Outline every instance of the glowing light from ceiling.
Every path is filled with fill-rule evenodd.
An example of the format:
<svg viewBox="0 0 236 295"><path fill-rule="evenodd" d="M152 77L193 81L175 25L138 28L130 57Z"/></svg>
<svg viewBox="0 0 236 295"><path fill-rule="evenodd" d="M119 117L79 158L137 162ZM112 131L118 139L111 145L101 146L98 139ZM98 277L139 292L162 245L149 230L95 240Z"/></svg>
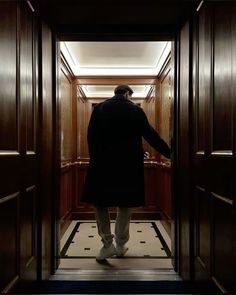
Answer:
<svg viewBox="0 0 236 295"><path fill-rule="evenodd" d="M117 65L114 67L108 65L104 65L104 67L95 67L91 66L87 67L83 67L76 62L71 53L68 47L65 42L61 42L61 50L72 71L75 76L132 76L157 76L159 73L171 50L171 42L167 42L158 60L157 64L151 66L147 66L133 65L131 66L127 65L127 67L122 67Z"/></svg>

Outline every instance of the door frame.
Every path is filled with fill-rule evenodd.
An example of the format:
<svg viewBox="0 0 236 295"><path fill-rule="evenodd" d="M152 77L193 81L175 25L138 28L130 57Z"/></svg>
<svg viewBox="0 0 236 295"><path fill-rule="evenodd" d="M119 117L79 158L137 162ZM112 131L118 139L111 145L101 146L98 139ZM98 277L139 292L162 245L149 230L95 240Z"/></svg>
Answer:
<svg viewBox="0 0 236 295"><path fill-rule="evenodd" d="M140 33L137 35L139 25L134 27L128 32L124 31L120 32L120 28L114 28L113 32L108 33L102 30L95 34L96 29L90 27L90 32L82 32L75 34L69 32L55 33L53 39L53 53L54 57L53 62L53 74L54 112L53 116L54 136L54 159L53 164L54 166L52 212L52 249L51 274L54 274L59 265L60 257L60 251L59 247L60 243L59 216L60 182L60 109L59 86L60 60L60 54L59 41L126 41L132 42L139 41L173 41L173 64L174 68L173 75L173 104L172 137L172 155L171 159L172 165L171 174L172 184L171 182L172 200L171 233L172 249L173 256L172 263L175 271L179 274L180 266L180 240L179 236L180 230L180 209L178 205L178 192L176 172L178 165L178 159L177 155L178 149L178 133L179 93L178 81L179 73L179 36L177 31L172 28L168 32L158 33L158 27L155 31L151 25L144 33L142 28L140 26Z"/></svg>

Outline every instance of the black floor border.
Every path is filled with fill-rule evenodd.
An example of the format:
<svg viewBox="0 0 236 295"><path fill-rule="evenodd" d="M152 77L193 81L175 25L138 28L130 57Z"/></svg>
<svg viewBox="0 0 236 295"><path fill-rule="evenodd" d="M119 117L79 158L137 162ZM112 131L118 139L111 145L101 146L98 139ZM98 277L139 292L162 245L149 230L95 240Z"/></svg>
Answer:
<svg viewBox="0 0 236 295"><path fill-rule="evenodd" d="M171 252L167 244L158 228L155 222L151 222L152 225L162 245L164 250L166 253L168 258L172 257L171 256Z"/></svg>
<svg viewBox="0 0 236 295"><path fill-rule="evenodd" d="M60 255L61 258L68 258L68 256L66 254L67 251L74 238L75 235L78 230L79 226L80 226L81 222L77 222L74 227L70 235L62 249Z"/></svg>

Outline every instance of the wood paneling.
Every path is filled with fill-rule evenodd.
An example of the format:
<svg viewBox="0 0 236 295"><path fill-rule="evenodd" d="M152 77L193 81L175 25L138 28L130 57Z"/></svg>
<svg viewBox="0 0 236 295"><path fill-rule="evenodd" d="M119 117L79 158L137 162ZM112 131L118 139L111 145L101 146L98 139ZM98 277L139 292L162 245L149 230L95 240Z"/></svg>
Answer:
<svg viewBox="0 0 236 295"><path fill-rule="evenodd" d="M21 262L21 273L22 273L21 277L28 279L30 278L24 274L25 270L29 267L30 264L36 264L36 253L37 249L36 240L37 235L36 206L36 186L26 188L25 193L21 196L20 203L20 207L21 217L20 222L21 230L20 228L21 233L20 240L20 248L21 254L20 252ZM32 279L36 279L38 274L32 272L30 275Z"/></svg>
<svg viewBox="0 0 236 295"><path fill-rule="evenodd" d="M73 184L73 170L71 166L70 165L66 165L61 168L60 188L60 211L59 215L60 219L60 222L63 223L69 218L72 210L72 192L74 191Z"/></svg>
<svg viewBox="0 0 236 295"><path fill-rule="evenodd" d="M144 167L145 189L145 197L146 203L145 207L139 208L134 208L133 218L144 219L158 219L160 216L160 201L158 187L155 185L157 177L157 163L154 161L145 161ZM94 219L94 209L91 205L81 202L81 197L82 193L88 166L89 162L88 160L82 160L77 163L76 168L76 175L75 177L76 181L75 183L76 187L75 194L74 205L72 213L72 219ZM111 213L113 218L116 216L112 213L115 212L112 208Z"/></svg>
<svg viewBox="0 0 236 295"><path fill-rule="evenodd" d="M196 237L195 253L197 261L201 264L201 266L205 268L205 269L209 269L210 265L210 255L209 257L210 249L210 222L209 217L210 203L208 199L206 199L206 192L204 188L199 186L196 186L195 199L195 215L196 221L195 227Z"/></svg>
<svg viewBox="0 0 236 295"><path fill-rule="evenodd" d="M11 285L18 278L19 274L19 256L18 252L19 246L19 234L18 211L18 201L21 194L17 192L13 194L1 199L0 202L0 237L1 241L0 246L0 266L1 264L0 273L0 288L3 292L4 288L7 291Z"/></svg>
<svg viewBox="0 0 236 295"><path fill-rule="evenodd" d="M178 144L177 148L178 154L177 156L178 166L175 172L177 173L176 178L176 182L178 183L175 194L175 198L176 210L180 213L179 228L179 244L180 248L179 257L180 274L185 279L190 279L190 262L191 254L190 250L191 244L190 230L191 202L189 197L190 193L190 164L189 160L190 148L189 144L190 140L189 127L190 120L189 116L190 100L189 94L190 72L190 64L189 60L190 56L190 23L186 22L182 28L180 34L179 57L180 62L179 77L179 101L177 134L178 138Z"/></svg>
<svg viewBox="0 0 236 295"><path fill-rule="evenodd" d="M88 124L87 120L88 116L87 113L87 102L82 99L82 98L78 96L76 99L76 103L77 113L76 117L77 119L77 159L82 159L88 157L87 134L87 128Z"/></svg>
<svg viewBox="0 0 236 295"><path fill-rule="evenodd" d="M172 91L171 78L171 74L170 59L169 61L159 78L159 95L158 99L160 100L159 103L160 113L159 124L159 130L158 128L161 137L170 145L171 138L171 115L172 117L171 110L171 106L173 98L171 95Z"/></svg>
<svg viewBox="0 0 236 295"><path fill-rule="evenodd" d="M195 108L193 112L193 118L195 118L194 145L194 159L195 173L194 178L195 190L194 188L195 200L195 251L196 258L195 267L195 277L198 279L205 280L210 278L207 274L210 270L210 242L211 238L210 227L211 222L209 213L210 211L210 200L208 192L206 189L207 175L208 171L204 168L206 165L206 153L209 153L209 148L208 144L209 140L207 136L210 117L209 110L211 95L211 88L209 87L211 78L211 59L210 55L211 49L211 44L210 40L211 32L211 26L209 20L211 15L206 11L199 13L199 28L195 29L195 33L198 38L198 42L195 46L194 58L198 60L195 61L196 80L193 87L196 87L196 93L193 97L193 104ZM206 272L202 273L201 268L205 268Z"/></svg>
<svg viewBox="0 0 236 295"><path fill-rule="evenodd" d="M72 159L72 142L73 144L72 137L73 136L72 129L72 87L71 82L69 77L68 79L66 72L62 68L61 72L60 83L60 114L61 120L60 118L61 126L61 160L64 161L71 161Z"/></svg>
<svg viewBox="0 0 236 295"><path fill-rule="evenodd" d="M60 181L60 192L59 209L60 229L62 233L63 233L67 225L67 221L71 219L72 203L72 197L74 194L74 171L73 164L76 158L76 149L77 131L75 117L76 112L72 84L72 78L70 73L62 59L60 73L59 93L60 107L60 127L61 153L60 162L61 160Z"/></svg>
<svg viewBox="0 0 236 295"><path fill-rule="evenodd" d="M53 156L54 140L54 131L53 126L54 110L52 69L52 35L51 28L44 22L42 21L40 29L41 42L40 47L41 61L39 70L40 76L40 87L39 91L40 111L40 163L39 169L40 173L40 198L37 203L38 208L41 214L41 242L40 246L41 252L42 279L47 279L51 273L52 263L52 221L52 202L53 190L52 186L53 176L53 171L52 173L54 154Z"/></svg>
<svg viewBox="0 0 236 295"><path fill-rule="evenodd" d="M0 274L0 278L1 284L0 289L7 293L14 284L19 279L35 280L37 275L36 250L37 238L36 231L37 233L36 225L37 217L35 205L37 196L38 176L37 172L38 164L37 128L38 110L37 89L38 81L37 70L38 58L36 48L38 43L36 29L36 19L34 14L27 2L11 1L5 1L0 3L0 20L1 24L0 35L1 42L0 57L1 61L0 78L0 126L1 130L0 137L0 176L1 180L0 197L1 227L0 232L2 249L1 253L2 257L1 269L5 272Z"/></svg>
<svg viewBox="0 0 236 295"><path fill-rule="evenodd" d="M212 125L213 130L212 141L212 151L232 151L232 137L233 133L232 127L233 111L232 104L231 86L232 80L231 76L232 68L232 48L231 41L232 43L231 20L231 13L228 6L219 5L220 8L217 6L214 12L214 19L212 19L212 23L214 32L213 40L210 41L213 48L214 78L213 92L214 97L212 103L213 120Z"/></svg>
<svg viewBox="0 0 236 295"><path fill-rule="evenodd" d="M223 2L214 1L210 3L204 3L201 8L199 14L194 23L194 32L193 39L194 43L193 65L193 131L194 147L193 156L195 215L194 219L195 223L194 229L195 245L195 279L200 280L213 280L222 292L235 292L235 277L234 266L236 262L235 253L235 237L231 235L235 230L235 183L234 178L235 162L234 158L235 148L235 117L234 82L235 78L233 45L236 39L234 35L236 6L231 1Z"/></svg>
<svg viewBox="0 0 236 295"><path fill-rule="evenodd" d="M0 56L2 61L0 64L0 71L1 75L0 84L0 131L0 151L15 151L17 152L19 148L18 143L18 114L17 110L18 98L16 94L17 88L16 89L17 79L17 70L16 66L17 62L17 25L17 8L16 1L12 1L11 3L7 2L1 2L0 11L0 37L1 41L0 52Z"/></svg>
<svg viewBox="0 0 236 295"><path fill-rule="evenodd" d="M156 114L157 118L156 127L161 137L171 146L171 142L172 130L173 127L171 123L173 119L172 116L173 93L172 72L171 63L172 53L168 58L164 67L162 71L159 75L157 82L157 99L156 106L157 110ZM158 157L158 175L157 177L158 195L163 224L170 235L171 229L172 203L171 182L171 165L170 161L160 154Z"/></svg>

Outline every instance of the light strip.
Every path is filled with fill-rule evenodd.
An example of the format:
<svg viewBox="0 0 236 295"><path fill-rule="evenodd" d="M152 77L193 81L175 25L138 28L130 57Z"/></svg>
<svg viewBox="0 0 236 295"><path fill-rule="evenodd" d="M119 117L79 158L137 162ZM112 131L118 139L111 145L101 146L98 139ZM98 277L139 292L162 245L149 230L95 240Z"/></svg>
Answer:
<svg viewBox="0 0 236 295"><path fill-rule="evenodd" d="M77 72L77 67L75 62L70 52L65 43L66 42L60 42L60 49L65 58L71 69L74 75L75 75L76 70Z"/></svg>
<svg viewBox="0 0 236 295"><path fill-rule="evenodd" d="M86 97L90 98L103 97L112 97L114 94L114 87L112 87L112 90L110 85L107 89L107 90L103 88L102 90L97 90L99 91L94 90L90 90L88 85L82 85L79 87L81 87ZM134 92L133 97L136 98L143 98L147 96L153 86L154 85L141 85L139 86L143 86L144 90L142 91L136 91L134 88ZM134 85L130 85L131 89L132 88L136 87Z"/></svg>

